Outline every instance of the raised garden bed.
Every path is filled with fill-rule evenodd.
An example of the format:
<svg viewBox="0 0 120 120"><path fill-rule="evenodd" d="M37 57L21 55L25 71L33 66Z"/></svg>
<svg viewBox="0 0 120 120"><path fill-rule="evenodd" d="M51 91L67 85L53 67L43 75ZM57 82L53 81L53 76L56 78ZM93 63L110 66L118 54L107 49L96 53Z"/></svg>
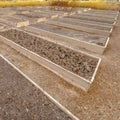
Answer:
<svg viewBox="0 0 120 120"><path fill-rule="evenodd" d="M46 17L42 15L41 16L39 12L39 14L29 13L25 14L19 13L13 16L13 17L17 18L24 19L28 20L30 24L31 24L44 21L46 20Z"/></svg>
<svg viewBox="0 0 120 120"><path fill-rule="evenodd" d="M4 28L5 25L4 25L0 23L0 30Z"/></svg>
<svg viewBox="0 0 120 120"><path fill-rule="evenodd" d="M34 119L39 120L37 119L46 120L78 120L78 119L71 115L65 114L68 112L64 111L67 109L62 110L58 104L53 101L47 93L39 88L38 88L33 84L31 79L30 79L26 76L18 69L12 64L2 56L0 56L0 118L1 120L18 119Z"/></svg>
<svg viewBox="0 0 120 120"><path fill-rule="evenodd" d="M58 43L69 46L77 50L81 50L81 48L87 50L101 54L102 54L107 46L109 39L108 37L100 36L101 35L89 34L81 31L77 31L75 30L69 29L62 27L52 25L44 23L38 23L40 24L35 24L28 26L24 27L24 30L34 33L38 34L39 35L47 38Z"/></svg>
<svg viewBox="0 0 120 120"><path fill-rule="evenodd" d="M52 13L64 16L65 16L69 15L67 14L72 12L62 11L58 11L54 9L48 8L44 9L46 8L41 8L38 10L45 12L51 13L54 14Z"/></svg>
<svg viewBox="0 0 120 120"><path fill-rule="evenodd" d="M116 17L116 15L104 14L103 12L102 14L98 13L93 13L89 11L87 12L82 13L78 12L78 14L79 14L87 16L99 17L107 19L115 19Z"/></svg>
<svg viewBox="0 0 120 120"><path fill-rule="evenodd" d="M49 69L63 78L67 81L76 86L86 91L89 89L90 85L93 81L101 60L100 58L97 58L84 53L75 51L69 48L62 46L50 41L44 39L34 35L20 30L15 29L11 29L3 32L0 32L0 40L6 43L17 50L31 59L35 61Z"/></svg>
<svg viewBox="0 0 120 120"><path fill-rule="evenodd" d="M114 24L115 20L113 19L105 19L100 17L96 17L88 16L90 17L82 15L78 14L80 15L73 15L65 17L67 18L74 18L82 20L86 20L93 21L102 22L103 23Z"/></svg>
<svg viewBox="0 0 120 120"><path fill-rule="evenodd" d="M6 16L2 18L0 18L0 21L9 25L17 27L21 27L24 26L29 25L29 21L22 19L22 20L18 18L15 18L10 16Z"/></svg>
<svg viewBox="0 0 120 120"><path fill-rule="evenodd" d="M86 32L94 34L104 35L105 36L109 36L110 35L112 31L112 27L101 26L92 24L86 23L75 22L73 21L69 18L61 18L63 19L59 19L49 20L47 23L55 25L64 27L77 30Z"/></svg>

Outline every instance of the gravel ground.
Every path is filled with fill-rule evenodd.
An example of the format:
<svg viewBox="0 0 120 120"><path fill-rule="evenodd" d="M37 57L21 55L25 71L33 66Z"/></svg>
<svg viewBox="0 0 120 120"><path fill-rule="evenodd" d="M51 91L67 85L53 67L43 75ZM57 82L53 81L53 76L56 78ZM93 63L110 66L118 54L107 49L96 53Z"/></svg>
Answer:
<svg viewBox="0 0 120 120"><path fill-rule="evenodd" d="M30 25L30 26L42 29L48 31L55 33L59 35L65 35L63 36L74 38L80 41L84 41L96 44L102 46L104 46L107 40L107 37L104 37L99 35L91 34L80 31L72 30L73 29L68 29L66 28L53 25L41 23L37 23L37 24Z"/></svg>
<svg viewBox="0 0 120 120"><path fill-rule="evenodd" d="M43 93L19 73L13 68L5 61L0 57L0 120L72 120L71 118L62 111L47 98Z"/></svg>
<svg viewBox="0 0 120 120"><path fill-rule="evenodd" d="M24 32L12 29L13 30L4 31L6 32L1 32L0 34L9 39L14 41L16 43L36 53L45 58L46 58L51 61L57 64L70 71L74 72L74 73L86 78L86 79L91 80L93 74L95 70L96 66L98 62L98 59L94 58L91 57L83 54L79 52L76 52L72 50L62 46L56 44L40 38L38 38L29 34L25 33Z"/></svg>

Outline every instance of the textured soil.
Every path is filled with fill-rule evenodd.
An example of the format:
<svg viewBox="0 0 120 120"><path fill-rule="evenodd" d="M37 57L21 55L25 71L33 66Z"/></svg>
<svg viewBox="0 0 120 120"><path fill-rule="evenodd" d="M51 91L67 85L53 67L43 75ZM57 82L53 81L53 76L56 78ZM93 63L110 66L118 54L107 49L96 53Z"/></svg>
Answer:
<svg viewBox="0 0 120 120"><path fill-rule="evenodd" d="M0 57L0 120L72 120L71 118L62 111L54 104L37 88L25 78L11 66L5 61Z"/></svg>
<svg viewBox="0 0 120 120"><path fill-rule="evenodd" d="M55 33L59 35L63 35L67 37L67 36L73 38L74 38L81 41L85 41L99 45L104 46L106 44L107 38L108 37L105 37L98 35L86 33L81 31L77 31L75 30L69 29L62 27L61 27L54 25L46 24L42 23L38 23L36 24L30 25L30 26L42 29L48 31Z"/></svg>
<svg viewBox="0 0 120 120"><path fill-rule="evenodd" d="M94 58L91 57L83 54L79 52L76 52L72 50L62 46L56 44L40 38L38 38L29 34L25 33L21 31L16 30L12 29L14 30L10 30L3 32L0 33L0 34L9 39L14 41L16 43L36 53L45 58L46 58L51 61L61 66L70 71L74 72L74 73L86 78L86 79L91 80L93 74L95 70L96 66L98 62L98 59Z"/></svg>
<svg viewBox="0 0 120 120"><path fill-rule="evenodd" d="M52 21L56 21L68 24L73 25L75 25L81 27L82 26L83 27L87 27L88 28L100 30L109 31L111 30L111 28L103 26L94 25L86 24L88 23L84 23L74 22L70 20L72 19L67 19L61 18L63 19L56 19ZM65 27L65 26L64 25L64 27Z"/></svg>

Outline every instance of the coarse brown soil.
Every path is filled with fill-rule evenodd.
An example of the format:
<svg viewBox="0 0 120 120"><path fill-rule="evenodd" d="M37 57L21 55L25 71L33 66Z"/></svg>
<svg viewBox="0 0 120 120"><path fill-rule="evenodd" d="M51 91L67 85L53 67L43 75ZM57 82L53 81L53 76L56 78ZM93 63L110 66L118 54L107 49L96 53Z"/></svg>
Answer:
<svg viewBox="0 0 120 120"><path fill-rule="evenodd" d="M3 59L0 56L0 120L72 120L70 117L61 110L54 104L37 88L31 83L16 70Z"/></svg>
<svg viewBox="0 0 120 120"><path fill-rule="evenodd" d="M36 24L30 25L30 26L40 29L55 33L59 35L62 35L68 37L75 38L76 40L89 42L95 44L102 46L105 46L106 42L108 37L106 37L98 35L92 34L94 35L85 32L79 31L74 30L65 28L64 27L60 27L55 25L52 25L44 23L38 23Z"/></svg>
<svg viewBox="0 0 120 120"><path fill-rule="evenodd" d="M59 45L35 36L29 34L22 31L17 30L15 29L11 29L6 31L0 32L0 36L1 35L9 39L14 41L16 43L26 48L31 51L36 53L41 56L59 65L66 69L75 73L76 74L86 78L86 79L91 80L92 77L96 67L98 63L98 59L93 57L88 56L79 52L76 52L63 46Z"/></svg>

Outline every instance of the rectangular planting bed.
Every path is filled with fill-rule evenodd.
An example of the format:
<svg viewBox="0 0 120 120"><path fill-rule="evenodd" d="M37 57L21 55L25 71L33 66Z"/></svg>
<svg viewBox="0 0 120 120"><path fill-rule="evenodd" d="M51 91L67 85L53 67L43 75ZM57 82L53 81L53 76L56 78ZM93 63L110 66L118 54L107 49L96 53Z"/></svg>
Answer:
<svg viewBox="0 0 120 120"><path fill-rule="evenodd" d="M30 24L31 24L44 21L46 20L46 16L45 18L44 16L39 14L37 15L33 13L29 13L25 14L20 13L15 15L12 17L17 18L24 19L28 20Z"/></svg>
<svg viewBox="0 0 120 120"><path fill-rule="evenodd" d="M42 11L36 12L35 11L33 12L34 11L29 12L25 11L27 12L24 11L24 12L17 14L16 15L24 16L29 18L33 18L34 20L34 18L38 19L42 17L50 18L54 17L58 17L58 15L54 13L50 13Z"/></svg>
<svg viewBox="0 0 120 120"><path fill-rule="evenodd" d="M61 16L62 15L63 16L67 16L68 14L68 12L63 11L59 11L55 10L52 8L48 8L46 9L40 8L40 11L46 12L54 14L57 14Z"/></svg>
<svg viewBox="0 0 120 120"><path fill-rule="evenodd" d="M4 57L0 55L0 109L1 107L0 114L0 119L3 120L15 119L17 120L21 118L27 119L31 118L36 119L48 120L46 119L53 120L62 120L78 120L78 118L76 117L70 112L47 93L40 87L39 87L29 78L11 63L5 58Z"/></svg>
<svg viewBox="0 0 120 120"><path fill-rule="evenodd" d="M42 65L55 73L60 76L67 81L72 84L86 91L88 90L90 86L93 81L100 63L101 59L90 55L82 52L78 52L69 48L63 46L39 37L39 36L32 34L16 29L12 29L2 32L0 32L0 40L9 45L15 49L29 58Z"/></svg>
<svg viewBox="0 0 120 120"><path fill-rule="evenodd" d="M0 30L2 30L5 26L5 25L0 23Z"/></svg>
<svg viewBox="0 0 120 120"><path fill-rule="evenodd" d="M20 17L16 18L11 16L5 16L4 18L0 18L0 21L9 25L17 27L21 27L24 26L29 25L29 21L22 19L22 20L18 18Z"/></svg>
<svg viewBox="0 0 120 120"><path fill-rule="evenodd" d="M89 11L87 12L81 13L77 13L79 14L87 16L99 17L107 19L115 19L117 15L103 14L105 13L99 14L101 13L93 13Z"/></svg>
<svg viewBox="0 0 120 120"><path fill-rule="evenodd" d="M120 12L117 10L100 10L92 9L88 11L91 13L102 14L112 16L116 15Z"/></svg>
<svg viewBox="0 0 120 120"><path fill-rule="evenodd" d="M39 24L35 24L28 26L24 27L23 29L30 32L35 33L46 38L50 39L50 40L55 42L61 44L68 46L79 51L79 50L83 49L87 50L101 54L102 54L107 46L109 39L110 38L98 35L93 34L89 34L85 32L79 31L74 30L65 28L63 27L56 26L44 23L37 23Z"/></svg>
<svg viewBox="0 0 120 120"><path fill-rule="evenodd" d="M112 31L112 27L100 26L98 23L98 25L86 23L84 22L85 23L75 22L70 19L72 18L63 18L59 19L56 19L47 21L47 23L55 25L64 27L77 30L80 31L88 32L89 33L93 34L97 34L105 36L109 36L110 35Z"/></svg>
<svg viewBox="0 0 120 120"><path fill-rule="evenodd" d="M106 27L113 27L113 24L105 23L97 21L86 20L82 19L84 20L73 18L68 17L70 18L66 17L62 18L65 20L67 20L68 19L72 21L73 22L80 23L89 24L101 26Z"/></svg>
<svg viewBox="0 0 120 120"><path fill-rule="evenodd" d="M32 14L34 14L38 16L43 16L47 18L57 18L58 16L58 14L49 12L41 11L37 12L33 12Z"/></svg>
<svg viewBox="0 0 120 120"><path fill-rule="evenodd" d="M96 22L97 21L98 22L110 24L114 24L115 20L113 19L107 19L99 17L86 16L82 15L78 14L80 15L75 15L67 16L67 18L74 18L78 19L83 20L95 21Z"/></svg>

